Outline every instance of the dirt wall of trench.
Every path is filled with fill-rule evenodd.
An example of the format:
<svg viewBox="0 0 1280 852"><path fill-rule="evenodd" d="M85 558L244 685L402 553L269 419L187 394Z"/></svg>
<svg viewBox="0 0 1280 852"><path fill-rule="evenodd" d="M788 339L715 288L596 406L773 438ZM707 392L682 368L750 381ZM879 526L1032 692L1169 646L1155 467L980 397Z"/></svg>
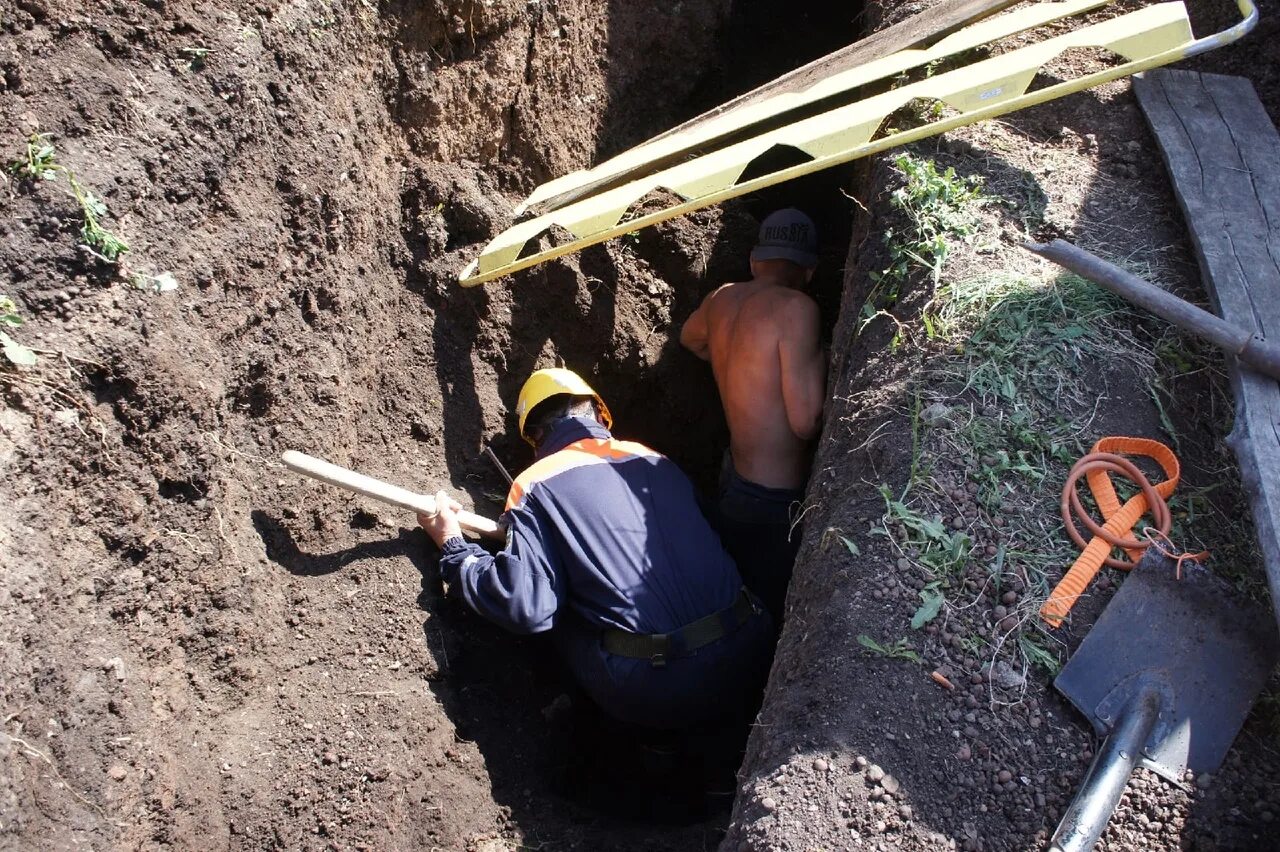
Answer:
<svg viewBox="0 0 1280 852"><path fill-rule="evenodd" d="M409 518L300 481L273 461L284 448L302 449L413 488L451 487L480 512L496 515L506 486L479 451L484 439L514 468L528 453L509 433L508 406L524 374L561 358L607 387L620 422L655 423L634 434L709 472L715 462L697 451L722 436L709 376L689 378L670 341L671 319L691 310L708 269L727 275L743 252L724 233L750 232L746 214L714 211L544 267L511 286L460 292L453 277L481 243L506 225L511 204L540 180L589 164L697 111L716 79L728 3L534 2L64 2L0 2L0 150L6 163L21 156L31 133L49 133L59 161L108 205L104 224L131 245L118 268L77 248L79 219L65 179L36 182L8 172L0 185L0 282L27 322L13 334L40 353L35 369L0 371L0 624L0 848L505 848L555 839L562 849L703 847L715 839L708 823L643 830L557 797L566 746L539 711L558 696L541 644L513 642L442 599L424 539ZM153 291L165 272L178 289Z"/></svg>

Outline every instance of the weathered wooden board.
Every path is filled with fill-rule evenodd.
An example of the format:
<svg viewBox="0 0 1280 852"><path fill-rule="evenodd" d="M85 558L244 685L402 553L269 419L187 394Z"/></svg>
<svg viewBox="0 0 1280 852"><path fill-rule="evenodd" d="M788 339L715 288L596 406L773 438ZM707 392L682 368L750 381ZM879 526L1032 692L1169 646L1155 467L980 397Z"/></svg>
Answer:
<svg viewBox="0 0 1280 852"><path fill-rule="evenodd" d="M1139 102L1156 136L1189 229L1209 295L1222 317L1271 341L1280 343L1280 137L1250 83L1243 78L1159 69L1134 81ZM1236 401L1236 424L1227 440L1237 457L1253 514L1278 619L1280 615L1280 384L1232 361L1231 375Z"/></svg>
<svg viewBox="0 0 1280 852"><path fill-rule="evenodd" d="M919 47L942 38L963 27L1015 5L1020 0L943 0L920 13L785 74L660 134L655 139L673 135L717 116L776 95L808 88L818 80L905 49Z"/></svg>
<svg viewBox="0 0 1280 852"><path fill-rule="evenodd" d="M643 143L642 147L684 132L718 117L777 95L807 89L821 79L909 48L915 48L930 44L970 24L988 17L1016 4L1020 0L943 0L927 10L781 76L660 134ZM609 185L624 182L636 175L633 171L596 180L530 206L539 214L576 201ZM673 155L649 165L655 170L679 161L679 157Z"/></svg>

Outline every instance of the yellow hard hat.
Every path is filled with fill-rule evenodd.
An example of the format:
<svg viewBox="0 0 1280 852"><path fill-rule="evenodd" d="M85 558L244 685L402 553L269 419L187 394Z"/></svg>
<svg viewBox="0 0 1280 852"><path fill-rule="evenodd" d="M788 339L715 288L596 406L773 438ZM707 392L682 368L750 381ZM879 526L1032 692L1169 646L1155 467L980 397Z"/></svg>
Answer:
<svg viewBox="0 0 1280 852"><path fill-rule="evenodd" d="M549 368L535 371L525 382L519 394L517 405L518 425L520 435L532 444L525 432L525 425L528 415L538 404L555 395L566 394L577 396L592 396L598 406L603 424L607 429L612 427L612 417L602 398L579 376L571 370L560 368Z"/></svg>

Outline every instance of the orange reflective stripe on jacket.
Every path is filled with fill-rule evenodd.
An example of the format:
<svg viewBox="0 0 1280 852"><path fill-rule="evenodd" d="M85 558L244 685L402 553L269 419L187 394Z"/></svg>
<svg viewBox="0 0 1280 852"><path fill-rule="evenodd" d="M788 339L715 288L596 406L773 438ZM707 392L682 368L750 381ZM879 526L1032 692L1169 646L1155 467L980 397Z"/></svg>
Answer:
<svg viewBox="0 0 1280 852"><path fill-rule="evenodd" d="M587 438L575 442L537 461L517 476L510 489L504 511L509 511L519 505L530 488L535 484L572 469L588 465L622 461L630 458L660 455L651 449L636 442L611 439Z"/></svg>

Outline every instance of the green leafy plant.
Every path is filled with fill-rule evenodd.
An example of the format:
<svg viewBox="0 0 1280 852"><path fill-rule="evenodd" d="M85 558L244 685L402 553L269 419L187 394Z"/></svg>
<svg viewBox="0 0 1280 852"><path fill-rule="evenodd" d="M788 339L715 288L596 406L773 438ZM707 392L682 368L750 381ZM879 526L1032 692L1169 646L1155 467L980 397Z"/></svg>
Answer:
<svg viewBox="0 0 1280 852"><path fill-rule="evenodd" d="M922 603L913 615L911 623L911 627L916 630L920 629L926 624L934 620L940 613L945 597L939 587L940 583L936 581L928 584L919 593Z"/></svg>
<svg viewBox="0 0 1280 852"><path fill-rule="evenodd" d="M0 331L0 348L6 360L16 366L33 366L37 361L37 356L32 350L16 341L6 331ZM17 312L17 305L7 296L0 293L0 326L7 328L15 328L23 325L23 320Z"/></svg>
<svg viewBox="0 0 1280 852"><path fill-rule="evenodd" d="M886 229L883 238L889 252L890 264L882 271L870 273L876 289L863 308L864 317L869 318L878 312L877 301L887 305L894 303L911 269L916 266L928 269L934 282L938 281L948 254L948 239L966 239L976 233L978 222L975 209L986 201L981 192L981 181L976 178L960 178L952 167L940 172L933 161L902 153L894 159L895 166L905 178L905 184L893 192L890 204L906 216L907 227Z"/></svg>
<svg viewBox="0 0 1280 852"><path fill-rule="evenodd" d="M899 545L916 549L919 553L918 560L938 575L958 575L968 563L973 546L972 539L964 532L950 531L939 517L925 517L914 510L902 500L895 499L887 486L882 485L879 490L886 503L886 510L883 520L883 526L874 528L872 533L893 537L892 528L899 527L906 533Z"/></svg>
<svg viewBox="0 0 1280 852"><path fill-rule="evenodd" d="M55 180L60 166L55 162L56 151L47 134L36 133L27 140L25 155L11 163L9 167L10 172L20 177L35 180Z"/></svg>
<svg viewBox="0 0 1280 852"><path fill-rule="evenodd" d="M923 659L911 647L904 637L886 645L882 644L865 634L860 634L857 638L858 643L874 655L890 659L902 659L911 661L918 664L923 663Z"/></svg>
<svg viewBox="0 0 1280 852"><path fill-rule="evenodd" d="M36 180L56 180L60 174L65 175L72 194L80 206L83 220L80 235L86 247L100 258L110 263L115 263L130 249L125 240L103 227L102 220L110 213L105 203L79 181L72 170L56 160L56 150L47 134L34 134L28 139L25 155L9 165L10 171L20 177Z"/></svg>
<svg viewBox="0 0 1280 852"><path fill-rule="evenodd" d="M824 532L821 538L820 544L822 551L826 549L832 538L838 539L841 542L851 555L856 557L861 555L861 550L858 544L843 534L843 530L835 527L829 527Z"/></svg>
<svg viewBox="0 0 1280 852"><path fill-rule="evenodd" d="M69 170L67 176L74 196L81 205L83 217L83 222L80 233L82 238L87 246L106 261L114 263L129 250L128 244L121 238L101 226L101 218L109 214L104 202L91 191L83 187Z"/></svg>

